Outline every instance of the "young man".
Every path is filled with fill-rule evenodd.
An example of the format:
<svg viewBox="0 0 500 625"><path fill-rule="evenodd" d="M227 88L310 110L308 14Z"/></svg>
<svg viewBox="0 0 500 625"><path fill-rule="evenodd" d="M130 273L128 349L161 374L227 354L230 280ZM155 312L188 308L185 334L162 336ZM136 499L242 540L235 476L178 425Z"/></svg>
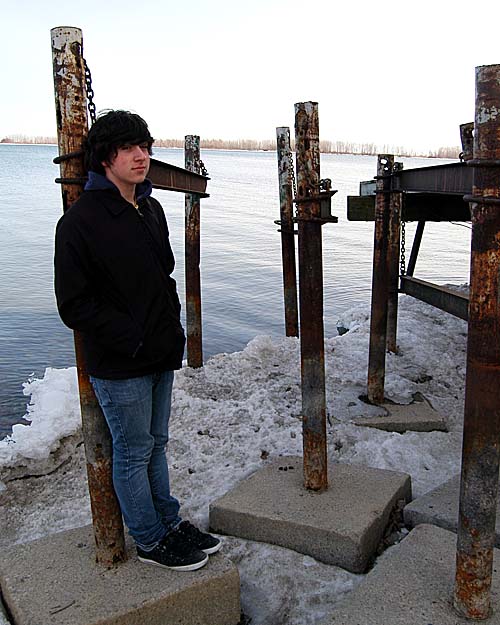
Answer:
<svg viewBox="0 0 500 625"><path fill-rule="evenodd" d="M86 145L86 163L89 176L83 194L58 222L56 233L55 260L55 289L59 312L64 324L82 333L87 370L110 430L113 442L113 482L125 522L135 542L140 560L178 570L195 570L207 563L208 555L219 550L221 543L217 538L201 532L179 516L179 502L171 495L165 447L167 442L174 370L181 367L185 341L180 319L180 305L175 282L171 277L174 265L167 224L161 205L150 196L152 187L147 177L153 140L145 121L138 115L119 110L102 113L90 129Z"/></svg>

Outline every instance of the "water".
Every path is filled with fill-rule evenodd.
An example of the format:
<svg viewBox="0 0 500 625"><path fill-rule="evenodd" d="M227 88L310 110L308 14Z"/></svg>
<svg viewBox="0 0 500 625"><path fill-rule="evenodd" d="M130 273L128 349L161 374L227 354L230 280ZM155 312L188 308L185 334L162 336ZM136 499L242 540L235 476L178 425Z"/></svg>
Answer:
<svg viewBox="0 0 500 625"><path fill-rule="evenodd" d="M279 210L276 155L271 152L242 152L207 150L201 155L211 177L208 190L212 197L202 200L202 240L201 259L204 356L241 349L257 334L284 335L280 238L274 220L279 218ZM58 319L53 292L53 241L55 225L61 213L60 187L53 182L59 169L51 163L57 149L53 146L0 145L0 199L0 264L2 271L0 288L0 437L9 432L12 424L20 421L25 413L26 401L21 385L32 375L42 376L47 366L62 367L74 365L72 333ZM376 171L376 156L322 155L321 176L331 178L338 192L333 198L333 213L339 217L339 224L323 226L325 305L325 333L335 334L336 321L344 309L370 301L373 223L348 222L346 216L346 196L358 193L359 181L371 179ZM457 225L428 223L416 268L417 277L441 283L460 283L468 280L469 264L470 229ZM177 266L175 273L182 299L184 288L183 279L184 199L181 194L155 191L167 214ZM155 149L155 157L183 167L183 151L174 149ZM446 162L433 159L403 159L406 168ZM407 224L407 246L411 245L415 224Z"/></svg>

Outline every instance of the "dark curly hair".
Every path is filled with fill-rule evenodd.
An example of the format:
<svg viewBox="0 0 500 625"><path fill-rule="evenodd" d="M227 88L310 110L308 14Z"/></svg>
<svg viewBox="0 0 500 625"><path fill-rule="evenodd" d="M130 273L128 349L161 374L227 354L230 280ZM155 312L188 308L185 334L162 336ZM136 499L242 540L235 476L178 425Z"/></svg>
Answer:
<svg viewBox="0 0 500 625"><path fill-rule="evenodd" d="M137 114L122 110L106 110L99 113L98 117L90 129L85 144L85 165L87 169L103 175L105 174L102 162L110 162L116 155L119 147L128 144L134 145L148 143L148 153L152 154L152 145L154 140L149 131L147 124L144 119Z"/></svg>

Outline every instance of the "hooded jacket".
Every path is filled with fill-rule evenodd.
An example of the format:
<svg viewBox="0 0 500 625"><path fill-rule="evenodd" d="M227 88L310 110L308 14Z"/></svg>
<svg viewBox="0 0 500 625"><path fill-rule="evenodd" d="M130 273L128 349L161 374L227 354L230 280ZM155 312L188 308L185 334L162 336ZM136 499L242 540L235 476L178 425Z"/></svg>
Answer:
<svg viewBox="0 0 500 625"><path fill-rule="evenodd" d="M66 212L57 224L55 244L55 290L58 309L62 320L69 327L82 333L87 372L95 377L109 379L124 379L167 370L179 369L182 365L185 337L180 321L180 304L175 281L171 276L175 263L169 240L168 226L161 205L150 196L152 188L149 179L137 186L138 209L124 199L115 185L104 176L89 171L89 179L81 196Z"/></svg>

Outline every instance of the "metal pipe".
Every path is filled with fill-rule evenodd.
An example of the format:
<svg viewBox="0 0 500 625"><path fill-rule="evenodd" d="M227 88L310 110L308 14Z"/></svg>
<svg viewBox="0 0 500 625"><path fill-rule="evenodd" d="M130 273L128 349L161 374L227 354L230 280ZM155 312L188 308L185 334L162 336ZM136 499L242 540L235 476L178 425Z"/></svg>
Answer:
<svg viewBox="0 0 500 625"><path fill-rule="evenodd" d="M418 255L422 239L425 226L425 221L422 220L418 222L417 228L415 232L411 253L408 265L406 272L406 275L410 277L414 275L415 268Z"/></svg>
<svg viewBox="0 0 500 625"><path fill-rule="evenodd" d="M186 299L187 349L187 359L189 367L201 367L203 363L202 342L201 280L200 275L200 196L195 193L187 193L185 197L185 277ZM189 171L200 174L200 137L195 135L186 135L185 140L185 168Z"/></svg>
<svg viewBox="0 0 500 625"><path fill-rule="evenodd" d="M317 491L327 489L326 407L325 386L323 308L322 242L319 198L320 182L320 162L318 106L315 102L295 103L295 132L297 169L297 190L299 266L300 321L302 395L304 474L304 487Z"/></svg>
<svg viewBox="0 0 500 625"><path fill-rule="evenodd" d="M474 172L473 195L475 199L471 202L472 226L470 292L462 463L455 583L453 601L455 609L466 618L482 620L490 616L490 603L500 452L500 300L499 280L500 258L500 117L500 65L476 67L476 90L474 140Z"/></svg>
<svg viewBox="0 0 500 625"><path fill-rule="evenodd" d="M90 383L84 362L81 335L76 332L74 336L84 443L96 550L96 561L106 566L110 566L126 559L121 511L112 486L112 445L108 428ZM60 156L75 152L81 152L78 156L60 161L61 179L82 179L85 175L82 146L87 133L87 122L82 33L80 29L69 27L58 27L51 30L54 85L59 154ZM69 208L78 198L83 190L81 185L62 183L63 211Z"/></svg>
<svg viewBox="0 0 500 625"><path fill-rule="evenodd" d="M389 229L388 252L388 288L387 351L394 353L398 353L397 342L398 291L399 283L400 238L401 217L403 201L403 193L399 192L390 193L390 210Z"/></svg>
<svg viewBox="0 0 500 625"><path fill-rule="evenodd" d="M291 168L293 163L290 142L290 131L288 127L280 127L276 128L280 205L280 216L284 295L285 323L286 336L299 337L297 294L297 288L293 210L293 193L291 176L293 175Z"/></svg>
<svg viewBox="0 0 500 625"><path fill-rule="evenodd" d="M370 336L367 392L369 401L375 404L383 404L384 396L385 365L388 309L389 282L388 259L388 246L390 215L391 175L393 171L394 161L394 155L378 155L377 169L374 246L373 259L372 290Z"/></svg>

